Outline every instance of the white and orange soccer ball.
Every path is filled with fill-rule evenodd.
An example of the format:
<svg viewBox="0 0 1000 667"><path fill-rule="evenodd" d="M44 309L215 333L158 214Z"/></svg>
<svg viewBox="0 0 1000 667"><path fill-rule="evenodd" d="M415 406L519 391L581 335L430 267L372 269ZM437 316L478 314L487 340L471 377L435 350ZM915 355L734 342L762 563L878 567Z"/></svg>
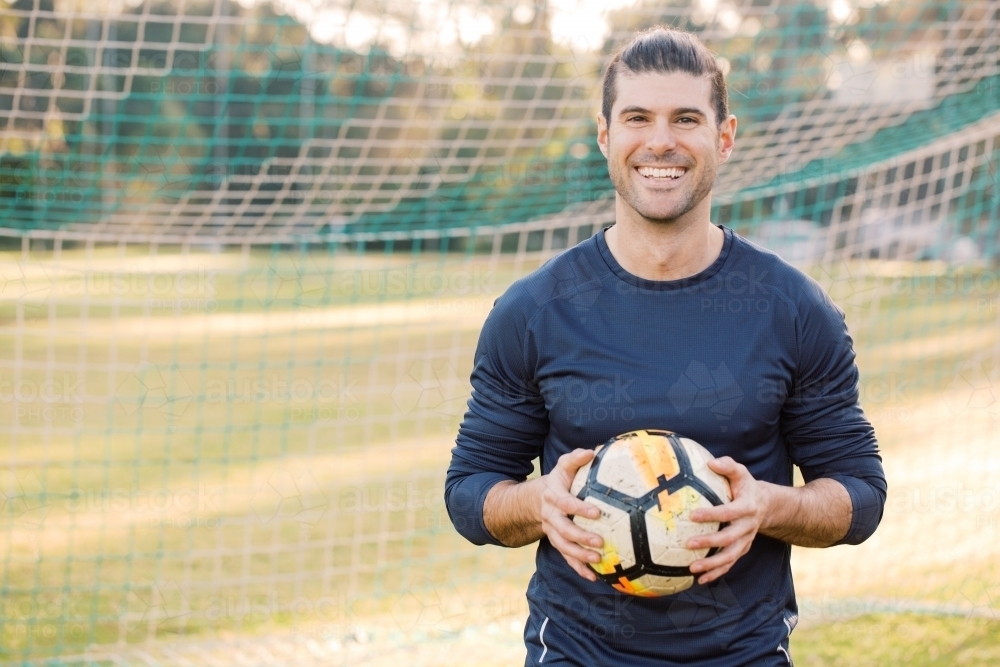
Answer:
<svg viewBox="0 0 1000 667"><path fill-rule="evenodd" d="M668 431L647 429L624 433L597 447L595 459L578 470L571 486L571 494L600 508L601 516L594 520L579 516L573 518L577 525L602 537L604 542L601 562L589 564L599 578L623 593L649 598L677 593L693 586L694 578L688 567L694 561L714 553L717 549L689 550L685 546L688 539L720 530L726 524L693 522L688 517L695 508L720 505L733 499L727 479L708 468L706 463L714 457L697 442Z"/></svg>

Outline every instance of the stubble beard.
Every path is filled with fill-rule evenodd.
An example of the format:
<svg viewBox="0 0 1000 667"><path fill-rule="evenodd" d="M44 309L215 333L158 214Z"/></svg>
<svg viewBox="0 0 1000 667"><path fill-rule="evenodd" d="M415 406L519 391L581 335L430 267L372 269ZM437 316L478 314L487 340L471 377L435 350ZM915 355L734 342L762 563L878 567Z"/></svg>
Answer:
<svg viewBox="0 0 1000 667"><path fill-rule="evenodd" d="M631 164L627 163L623 169L613 162L609 161L609 175L617 193L624 203L650 223L669 224L693 209L711 193L718 173L718 165L713 162L706 162L697 181L688 185L685 189L661 194L644 195L639 193L631 177L634 170ZM690 169L684 178L692 176L691 171L692 166L689 160L660 160L653 159L640 162L649 165L661 161L665 164L682 164ZM668 198L672 202L664 208L664 204L656 201L659 197Z"/></svg>

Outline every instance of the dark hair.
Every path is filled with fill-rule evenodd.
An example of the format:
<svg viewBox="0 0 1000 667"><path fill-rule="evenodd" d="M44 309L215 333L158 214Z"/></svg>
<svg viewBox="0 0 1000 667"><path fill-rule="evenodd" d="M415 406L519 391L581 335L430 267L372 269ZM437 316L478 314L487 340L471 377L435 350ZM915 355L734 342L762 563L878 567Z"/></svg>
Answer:
<svg viewBox="0 0 1000 667"><path fill-rule="evenodd" d="M624 69L634 73L655 72L666 73L683 72L696 76L712 76L711 102L719 125L728 117L728 98L724 75L713 55L695 34L665 26L657 26L637 34L616 52L608 64L604 74L603 87L602 112L606 120L610 123L610 114L617 95L616 82L619 71Z"/></svg>

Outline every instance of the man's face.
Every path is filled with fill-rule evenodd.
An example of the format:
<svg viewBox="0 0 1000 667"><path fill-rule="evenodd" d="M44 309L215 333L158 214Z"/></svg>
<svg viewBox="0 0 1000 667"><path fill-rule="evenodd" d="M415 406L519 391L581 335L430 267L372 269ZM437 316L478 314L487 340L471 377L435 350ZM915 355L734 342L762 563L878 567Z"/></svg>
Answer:
<svg viewBox="0 0 1000 667"><path fill-rule="evenodd" d="M709 195L716 179L719 165L726 160L733 149L736 120L732 115L720 125L716 121L711 100L711 81L709 77L698 77L685 73L634 73L624 70L616 77L617 96L609 119L598 116L598 144L607 158L610 177L622 203L649 221L673 221L688 215L708 215Z"/></svg>

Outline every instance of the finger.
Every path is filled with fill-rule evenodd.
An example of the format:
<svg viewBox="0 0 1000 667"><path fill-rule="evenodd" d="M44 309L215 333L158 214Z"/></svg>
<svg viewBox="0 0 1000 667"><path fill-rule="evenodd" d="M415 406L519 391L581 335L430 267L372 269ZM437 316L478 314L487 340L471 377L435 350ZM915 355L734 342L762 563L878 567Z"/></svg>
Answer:
<svg viewBox="0 0 1000 667"><path fill-rule="evenodd" d="M687 548L693 550L716 547L720 548L724 548L736 542L737 540L748 537L752 530L752 527L744 522L737 522L736 524L732 524L724 529L710 534L697 536L689 539L686 544Z"/></svg>
<svg viewBox="0 0 1000 667"><path fill-rule="evenodd" d="M596 452L592 449L584 449L578 448L560 456L555 467L559 468L571 478L579 468L584 466L594 458Z"/></svg>
<svg viewBox="0 0 1000 667"><path fill-rule="evenodd" d="M698 583L702 585L710 583L716 580L728 572L731 569L732 563L723 567L716 568L705 573L698 577Z"/></svg>
<svg viewBox="0 0 1000 667"><path fill-rule="evenodd" d="M730 479L735 479L740 477L744 474L748 474L747 468L728 456L718 458L709 460L707 464L710 469Z"/></svg>
<svg viewBox="0 0 1000 667"><path fill-rule="evenodd" d="M744 517L750 516L754 513L751 505L745 501L738 500L716 506L699 508L692 511L689 516L690 520L695 522L702 523L714 522L723 523L732 523Z"/></svg>
<svg viewBox="0 0 1000 667"><path fill-rule="evenodd" d="M730 561L723 562L715 567L711 567L703 572L698 578L698 584L705 584L715 580L727 573L742 555L745 551ZM708 561L712 559L703 559ZM747 550L750 549L748 545Z"/></svg>
<svg viewBox="0 0 1000 667"><path fill-rule="evenodd" d="M731 567L733 563L737 560L734 553L726 550L723 550L709 558L704 558L696 561L689 566L691 573L696 575L700 575L722 567Z"/></svg>
<svg viewBox="0 0 1000 667"><path fill-rule="evenodd" d="M601 536L580 527L576 523L564 516L558 515L550 518L551 519L547 522L549 530L544 531L547 533L554 532L564 539L585 546L600 549L603 545L603 540Z"/></svg>
<svg viewBox="0 0 1000 667"><path fill-rule="evenodd" d="M577 574L586 579L593 582L597 582L597 577L591 568L577 559L567 556L563 554L564 559Z"/></svg>
<svg viewBox="0 0 1000 667"><path fill-rule="evenodd" d="M736 464L735 460L729 456L723 456L721 457L713 458L707 461L708 466L717 472L721 472L722 469L729 469Z"/></svg>
<svg viewBox="0 0 1000 667"><path fill-rule="evenodd" d="M569 494L556 496L553 502L556 508L566 515L578 515L597 520L600 516L600 509L594 505Z"/></svg>
<svg viewBox="0 0 1000 667"><path fill-rule="evenodd" d="M711 557L700 559L692 563L689 567L690 571L694 574L711 572L713 570L723 567L727 570L741 557L749 550L749 542L745 540L740 540L726 547Z"/></svg>
<svg viewBox="0 0 1000 667"><path fill-rule="evenodd" d="M579 516L596 521L600 516L600 509L592 503L588 503L568 494L557 494L553 493L543 497L540 513L544 520L561 516Z"/></svg>
<svg viewBox="0 0 1000 667"><path fill-rule="evenodd" d="M583 547L576 543L571 542L556 534L548 535L550 543L569 561L571 558L582 564L600 562L602 556L597 552Z"/></svg>

